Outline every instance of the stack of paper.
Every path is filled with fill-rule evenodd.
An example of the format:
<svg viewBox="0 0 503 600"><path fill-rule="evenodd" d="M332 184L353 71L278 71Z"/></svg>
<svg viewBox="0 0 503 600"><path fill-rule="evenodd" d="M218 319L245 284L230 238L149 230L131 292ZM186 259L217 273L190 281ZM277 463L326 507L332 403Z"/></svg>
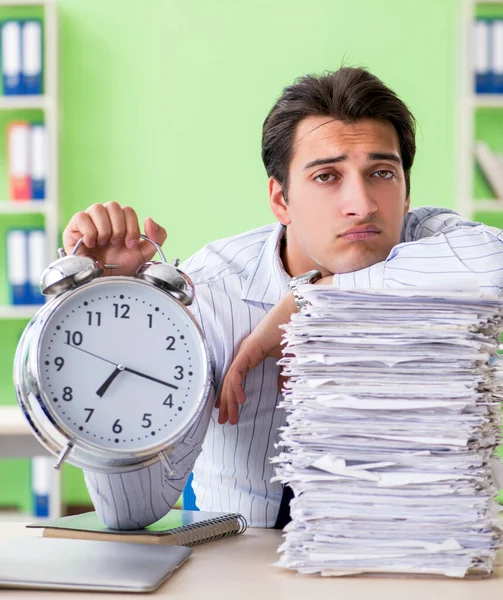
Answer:
<svg viewBox="0 0 503 600"><path fill-rule="evenodd" d="M364 573L396 573L442 575L457 577L490 575L503 536L498 519L491 463L500 440L500 387L497 352L503 320L503 299L462 292L358 291L342 291L330 286L303 286L302 291L311 304L285 326L285 355L281 362L289 379L283 394L289 420L281 435L284 450L276 459L277 479L292 486L295 496L291 504L292 521L287 527L278 565L306 573L341 575Z"/></svg>

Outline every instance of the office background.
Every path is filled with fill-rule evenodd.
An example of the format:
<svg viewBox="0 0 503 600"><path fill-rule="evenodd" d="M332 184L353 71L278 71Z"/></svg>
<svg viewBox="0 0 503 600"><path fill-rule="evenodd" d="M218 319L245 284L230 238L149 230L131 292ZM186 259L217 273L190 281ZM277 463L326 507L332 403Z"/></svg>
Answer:
<svg viewBox="0 0 503 600"><path fill-rule="evenodd" d="M283 87L302 74L337 69L341 64L368 67L406 102L418 120L417 155L412 172L412 205L456 206L456 118L460 0L311 0L230 0L177 2L170 0L57 0L59 21L60 125L60 222L61 230L73 213L94 203L114 200L135 207L140 217L153 216L170 232L164 248L167 256L185 258L208 241L272 222L267 195L267 179L260 157L261 123ZM0 462L0 506L16 506L29 511L29 460L15 460ZM27 321L0 321L0 404L13 403L12 362L16 341ZM87 498L80 471L64 466L64 502L82 504ZM493 141L493 146L503 153L502 111L482 115L479 125ZM7 198L6 153L0 151L0 196ZM0 221L1 238L20 218L2 214ZM1 114L0 132L17 114ZM0 301L6 302L5 278L0 278ZM38 217L26 216L22 224L42 224ZM480 177L476 185L481 196L487 192ZM490 213L485 219L496 224L502 217ZM503 14L503 9L492 7L492 13ZM38 112L22 116L37 119Z"/></svg>

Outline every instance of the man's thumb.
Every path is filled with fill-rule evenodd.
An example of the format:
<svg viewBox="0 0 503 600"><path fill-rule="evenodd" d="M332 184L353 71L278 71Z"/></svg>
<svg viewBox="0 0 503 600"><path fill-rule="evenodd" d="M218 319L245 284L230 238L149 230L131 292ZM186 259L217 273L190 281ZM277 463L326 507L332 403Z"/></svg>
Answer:
<svg viewBox="0 0 503 600"><path fill-rule="evenodd" d="M167 237L166 230L155 222L152 218L149 217L145 219L144 226L145 235L160 246L164 243ZM147 260L151 260L156 253L155 247L149 242L145 240L141 240L141 249L143 257Z"/></svg>

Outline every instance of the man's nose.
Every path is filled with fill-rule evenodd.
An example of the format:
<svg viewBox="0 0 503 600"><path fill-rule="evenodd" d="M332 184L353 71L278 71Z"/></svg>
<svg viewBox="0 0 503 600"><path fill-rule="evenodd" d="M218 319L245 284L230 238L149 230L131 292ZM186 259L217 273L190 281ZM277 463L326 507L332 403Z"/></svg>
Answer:
<svg viewBox="0 0 503 600"><path fill-rule="evenodd" d="M364 176L357 175L347 180L344 189L341 200L341 208L344 216L352 216L360 219L364 219L373 214L377 211L377 205L372 198Z"/></svg>

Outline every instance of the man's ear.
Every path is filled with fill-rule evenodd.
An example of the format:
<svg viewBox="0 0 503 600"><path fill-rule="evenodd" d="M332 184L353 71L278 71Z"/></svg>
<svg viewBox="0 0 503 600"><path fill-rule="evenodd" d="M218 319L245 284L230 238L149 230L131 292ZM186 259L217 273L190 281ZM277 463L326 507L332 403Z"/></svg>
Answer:
<svg viewBox="0 0 503 600"><path fill-rule="evenodd" d="M278 180L271 176L268 183L269 189L270 207L276 219L283 225L289 225L291 221L289 216L288 205L284 198L282 186Z"/></svg>
<svg viewBox="0 0 503 600"><path fill-rule="evenodd" d="M404 216L409 212L410 208L410 194L406 199L404 207Z"/></svg>

